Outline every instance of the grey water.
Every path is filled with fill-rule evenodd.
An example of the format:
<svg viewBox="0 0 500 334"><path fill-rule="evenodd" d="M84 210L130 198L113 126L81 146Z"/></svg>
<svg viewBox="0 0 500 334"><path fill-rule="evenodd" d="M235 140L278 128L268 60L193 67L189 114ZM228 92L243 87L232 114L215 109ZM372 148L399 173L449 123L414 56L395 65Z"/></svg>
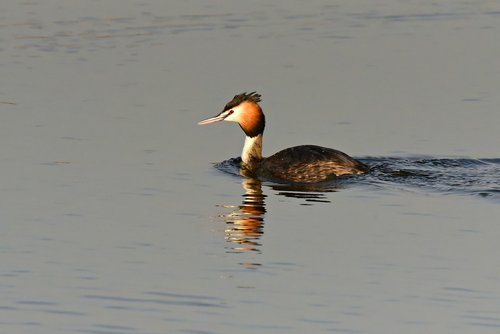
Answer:
<svg viewBox="0 0 500 334"><path fill-rule="evenodd" d="M500 155L499 151L500 3L492 0L460 1L233 1L170 1L148 0L106 1L1 1L0 5L0 333L305 333L497 333L500 329ZM197 121L217 114L236 93L258 90L267 121L264 137L264 155L298 144L315 144L339 149L372 166L370 173L316 185L282 184L242 177L232 160L242 149L243 133L234 123L200 127Z"/></svg>

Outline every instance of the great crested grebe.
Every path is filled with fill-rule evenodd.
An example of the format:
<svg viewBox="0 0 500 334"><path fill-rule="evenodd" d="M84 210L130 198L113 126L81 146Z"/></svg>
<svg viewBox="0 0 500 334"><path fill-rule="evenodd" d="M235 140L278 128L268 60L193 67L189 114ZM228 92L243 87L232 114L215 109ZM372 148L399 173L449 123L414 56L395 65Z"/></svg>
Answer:
<svg viewBox="0 0 500 334"><path fill-rule="evenodd" d="M237 122L245 133L246 137L241 157L242 163L242 168L250 172L254 175L279 179L293 182L312 183L324 181L341 175L352 174L361 174L368 171L369 167L340 151L315 145L302 145L285 149L267 158L262 157L262 139L265 126L265 117L259 104L262 96L256 92L237 94L231 101L227 103L222 112L216 116L200 121L199 125L209 124L221 121Z"/></svg>

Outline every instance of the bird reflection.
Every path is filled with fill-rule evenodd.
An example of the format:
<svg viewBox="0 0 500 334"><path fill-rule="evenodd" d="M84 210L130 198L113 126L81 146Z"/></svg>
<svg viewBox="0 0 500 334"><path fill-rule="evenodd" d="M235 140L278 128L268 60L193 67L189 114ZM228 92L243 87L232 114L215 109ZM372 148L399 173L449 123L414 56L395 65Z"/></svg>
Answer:
<svg viewBox="0 0 500 334"><path fill-rule="evenodd" d="M260 239L264 232L264 227L266 208L265 198L268 196L263 193L261 180L252 177L244 176L242 180L242 186L245 192L243 202L232 211L221 216L225 222L225 240L231 244L225 248L230 252L237 253L251 251L260 253L260 246L262 246ZM311 205L315 202L329 203L326 193L337 191L338 185L329 184L320 185L274 184L267 185L272 189L275 190L277 195L281 196L297 198L303 201L302 205Z"/></svg>
<svg viewBox="0 0 500 334"><path fill-rule="evenodd" d="M349 182L349 177L342 177L326 182L311 184L289 183L277 183L270 180L261 180L241 167L241 158L233 158L214 165L217 169L241 178L244 192L242 204L236 206L232 205L221 205L226 208L232 208L231 212L218 216L225 222L224 231L226 243L225 250L230 253L260 254L262 246L261 239L264 232L264 227L266 211L266 196L262 189L263 185L273 191L274 195L297 199L299 205L310 205L322 203L331 203L328 194L345 187ZM240 262L243 267L251 269L257 269L261 264L252 261Z"/></svg>
<svg viewBox="0 0 500 334"><path fill-rule="evenodd" d="M337 184L333 184L331 182L327 184L317 184L313 185L303 184L273 184L269 186L274 190L277 191L276 195L294 198L302 199L306 202L300 204L302 205L312 205L313 202L326 203L332 202L327 198L327 193L337 191L337 189L341 187Z"/></svg>
<svg viewBox="0 0 500 334"><path fill-rule="evenodd" d="M241 205L231 212L224 216L226 222L225 233L225 239L234 245L226 247L232 252L236 252L251 251L260 252L258 247L261 246L260 239L263 233L265 209L265 200L266 195L263 194L261 180L250 178L243 178L242 185L245 191L244 199Z"/></svg>

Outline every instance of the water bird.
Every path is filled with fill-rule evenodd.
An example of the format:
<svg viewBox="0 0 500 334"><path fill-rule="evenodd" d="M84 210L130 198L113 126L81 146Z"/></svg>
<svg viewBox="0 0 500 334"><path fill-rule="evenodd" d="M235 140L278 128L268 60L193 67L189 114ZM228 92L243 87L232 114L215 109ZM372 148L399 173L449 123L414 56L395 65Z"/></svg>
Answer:
<svg viewBox="0 0 500 334"><path fill-rule="evenodd" d="M246 136L241 156L241 168L252 175L298 183L315 183L329 180L341 175L362 174L369 170L368 166L344 153L334 149L313 145L302 145L288 148L278 152L266 158L262 157L262 143L265 124L265 116L259 104L262 96L254 91L250 93L245 92L234 96L234 98L226 104L222 112L213 117L200 121L199 125L211 124L222 121L228 121L238 123Z"/></svg>

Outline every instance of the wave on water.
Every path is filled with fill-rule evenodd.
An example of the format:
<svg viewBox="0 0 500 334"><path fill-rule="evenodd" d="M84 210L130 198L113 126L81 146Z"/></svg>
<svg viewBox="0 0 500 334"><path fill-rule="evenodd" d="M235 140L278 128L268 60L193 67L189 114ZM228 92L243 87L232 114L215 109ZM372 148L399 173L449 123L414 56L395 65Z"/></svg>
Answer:
<svg viewBox="0 0 500 334"><path fill-rule="evenodd" d="M372 166L371 173L362 176L360 181L365 184L386 187L394 187L414 189L416 188L426 191L450 194L500 198L500 159L441 158L417 158L374 158L362 159L362 161Z"/></svg>
<svg viewBox="0 0 500 334"><path fill-rule="evenodd" d="M359 160L371 166L370 172L364 175L348 176L343 176L330 181L317 184L303 184L267 182L263 183L280 192L284 196L302 197L306 196L310 201L322 201L327 199L322 194L355 185L364 185L370 187L395 190L418 190L437 193L461 195L469 195L496 199L500 199L500 158L492 159L446 158L412 157L407 158L395 157L368 157ZM241 176L240 166L241 158L233 158L214 165L219 170L237 176ZM310 199L308 195L313 195Z"/></svg>

